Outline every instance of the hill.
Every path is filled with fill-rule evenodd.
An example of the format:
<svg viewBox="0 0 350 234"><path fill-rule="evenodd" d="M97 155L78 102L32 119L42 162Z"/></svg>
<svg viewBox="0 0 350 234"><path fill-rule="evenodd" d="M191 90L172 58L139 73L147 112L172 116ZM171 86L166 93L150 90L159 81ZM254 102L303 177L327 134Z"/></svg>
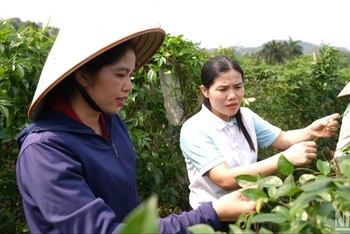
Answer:
<svg viewBox="0 0 350 234"><path fill-rule="evenodd" d="M235 48L237 53L242 55L243 54L252 54L257 52L263 48L263 45L256 47L246 47L240 46ZM321 47L321 45L311 44L313 43L305 42L301 41L300 44L303 48L303 53L306 54L312 54L313 49ZM348 52L350 51L346 48L340 47L340 51L343 51Z"/></svg>

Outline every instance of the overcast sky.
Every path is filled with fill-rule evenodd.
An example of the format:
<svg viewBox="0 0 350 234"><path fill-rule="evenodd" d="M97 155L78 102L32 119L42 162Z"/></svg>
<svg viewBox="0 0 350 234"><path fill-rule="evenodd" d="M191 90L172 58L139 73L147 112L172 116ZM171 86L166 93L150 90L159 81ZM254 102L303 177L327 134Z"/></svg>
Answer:
<svg viewBox="0 0 350 234"><path fill-rule="evenodd" d="M120 14L125 15L125 24L129 21L142 21L151 18L158 21L161 27L174 36L183 34L185 39L200 43L202 47L223 47L234 46L255 47L271 40L288 40L289 36L294 40L300 40L316 44L326 43L332 46L345 47L350 50L350 28L349 24L350 0L344 0L214 0L101 0L4 0L0 0L0 18L4 19L12 17L19 17L23 21L28 20L45 23L51 18L50 25L60 27L68 22L79 21L81 12L91 12L91 18L98 17L107 17L114 14Z"/></svg>

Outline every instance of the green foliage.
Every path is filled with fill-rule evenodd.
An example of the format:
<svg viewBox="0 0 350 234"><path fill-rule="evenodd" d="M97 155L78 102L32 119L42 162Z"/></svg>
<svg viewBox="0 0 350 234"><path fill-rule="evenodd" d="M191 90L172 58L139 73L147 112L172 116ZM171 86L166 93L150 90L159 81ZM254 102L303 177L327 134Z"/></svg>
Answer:
<svg viewBox="0 0 350 234"><path fill-rule="evenodd" d="M340 54L340 66L343 68L350 67L350 52L348 51L344 52L346 51L341 51Z"/></svg>
<svg viewBox="0 0 350 234"><path fill-rule="evenodd" d="M278 166L279 170L283 175L287 175L287 176L292 174L294 170L294 165L287 160L283 155L281 155L278 162Z"/></svg>
<svg viewBox="0 0 350 234"><path fill-rule="evenodd" d="M158 195L161 216L189 209L188 200L188 185L185 164L179 145L179 135L182 122L195 112L199 99L200 71L204 62L211 56L196 43L184 40L182 35L174 37L168 34L166 40L159 51L148 64L136 73L133 82L134 89L120 115L127 123L138 157L138 169L137 174L139 193L142 199L147 199L154 193ZM346 108L347 100L335 98L339 92L350 79L349 67L344 66L344 60L339 59L339 51L335 48L323 45L316 60L309 56L303 56L287 61L282 65L272 65L255 59L236 57L245 71L246 105L270 122L284 129L293 129L310 124L313 120L335 112L341 113ZM0 167L0 233L17 233L28 232L15 179L15 164L18 154L15 135L29 123L26 112L31 102L43 64L53 43L55 35L49 27L38 27L17 23L15 28L9 21L0 21L0 146L1 150ZM240 185L257 184L262 188L258 192L247 190L248 196L259 201L260 214L266 213L270 216L261 216L253 219L253 215L242 218L236 222L246 226L235 226L231 229L239 232L248 231L253 221L260 223L264 220L275 217L277 213L286 218L292 210L295 217L300 211L290 207L282 207L280 203L289 205L289 199L297 199L298 195L307 192L309 187L303 185L329 176L334 169L334 163L327 164L331 157L331 152L335 147L336 138L327 140L319 139L318 144L320 161L307 168L312 174L306 174L299 168L293 168L285 161L280 162L280 171L273 176L252 178L243 175L237 178ZM159 76L160 72L171 73L178 86L173 88L171 96L177 99L184 112L180 125L169 124L164 107L164 99ZM346 191L340 189L336 196L332 188L337 187L342 189L348 185L340 180L323 182L323 188L330 186L330 195L336 197L340 207L343 201L348 201ZM292 228L278 225L286 223L280 217L277 224L264 225L260 229L260 233L269 233L272 228ZM316 202L313 206L315 210L324 212L329 205L324 206L318 201L328 197L316 196ZM263 159L277 152L269 149L259 149L259 158ZM215 53L224 53L232 57L236 56L231 48L218 48ZM344 175L349 179L349 165L342 163L340 167ZM302 205L312 195L297 200ZM299 223L293 222L294 226L306 224L299 219Z"/></svg>
<svg viewBox="0 0 350 234"><path fill-rule="evenodd" d="M16 145L16 135L28 122L25 110L27 110L33 96L39 76L45 60L52 45L53 41L45 36L45 29L35 30L29 26L20 27L17 31L8 21L0 21L0 110L1 114L0 119L0 147L1 151L0 166L0 232L15 233L26 232L27 230L23 222L23 210L19 198L15 177L15 163L18 155L18 151Z"/></svg>
<svg viewBox="0 0 350 234"><path fill-rule="evenodd" d="M350 209L350 182L348 170L350 165L350 155L345 151L340 164L335 160L327 161L317 160L317 170L302 175L299 180L295 180L293 175L296 171L285 158L281 156L278 163L278 170L288 172L283 182L279 177L274 176L253 178L249 175L242 175L236 178L240 185L248 188L243 191L243 195L249 199L256 201L256 211L246 215L241 215L240 219L234 224L230 224L230 233L242 233L255 231L257 233L334 233L341 232L340 228L345 228L345 232L349 230L350 226L345 226L349 223L343 219L349 218L345 215ZM191 228L192 233L215 233L213 229L208 229L207 225L196 225ZM262 209L263 205L271 208L267 210ZM252 182L258 188L252 188ZM243 229L241 223L245 224Z"/></svg>
<svg viewBox="0 0 350 234"><path fill-rule="evenodd" d="M339 51L335 48L323 45L316 60L313 60L311 56L305 56L289 61L282 65L274 66L266 64L259 64L255 66L242 65L245 69L245 78L246 96L257 99L255 102L250 103L249 107L271 123L283 129L294 129L309 125L313 121L324 116L334 113L341 113L345 110L347 103L346 99L337 98L338 93L342 90L349 78L348 74L343 73L339 66ZM337 137L330 139L320 139L318 143L319 156L326 159L332 158L330 151L334 150L336 145ZM265 149L259 149L261 159L265 158L275 153L275 150Z"/></svg>
<svg viewBox="0 0 350 234"><path fill-rule="evenodd" d="M222 48L224 47L221 47L214 49L212 53L212 56L223 55L225 55L233 59L236 59L237 55L236 57L236 48L234 47Z"/></svg>
<svg viewBox="0 0 350 234"><path fill-rule="evenodd" d="M317 160L318 170L308 174L305 173L299 180L295 180L293 174L295 170L285 158L281 156L278 163L278 169L282 171L288 168L288 175L283 181L278 177L274 176L264 177L260 175L256 178L249 175L242 175L235 178L241 186L247 188L241 193L249 199L256 201L256 211L248 214L242 214L236 222L237 223L228 225L230 229L229 233L250 233L254 231L257 233L336 233L341 228L350 228L345 220L347 216L342 216L344 212L349 212L350 206L350 181L349 177L345 176L347 170L350 166L350 156L346 150L339 165L336 160L328 161ZM157 204L153 203L144 207L143 212L135 211L130 214L133 220L140 220L140 225L132 227L133 232L142 233L143 229L156 224L155 220L148 219L147 227L142 226L145 217L149 210L153 216ZM222 233L217 231L205 224L199 224L187 228L192 234L201 233ZM267 206L272 205L269 210L262 210L262 206ZM126 219L126 224L130 227L129 221ZM252 189L252 184L258 187Z"/></svg>
<svg viewBox="0 0 350 234"><path fill-rule="evenodd" d="M138 233L159 233L159 227L156 221L158 217L157 204L157 199L158 199L157 195L153 195L147 199L135 209L124 219L123 223L126 224L117 232L121 234Z"/></svg>
<svg viewBox="0 0 350 234"><path fill-rule="evenodd" d="M181 105L185 113L185 118L192 114L193 110L196 109L200 95L200 91L198 87L200 83L200 75L203 64L209 57L208 53L204 50L199 47L199 43L195 43L182 39L183 35L178 36L176 37L168 35L165 42L162 46L160 52L163 58L170 66L163 66L162 69L168 70L174 75L174 79L179 83L181 92L183 94L181 98Z"/></svg>

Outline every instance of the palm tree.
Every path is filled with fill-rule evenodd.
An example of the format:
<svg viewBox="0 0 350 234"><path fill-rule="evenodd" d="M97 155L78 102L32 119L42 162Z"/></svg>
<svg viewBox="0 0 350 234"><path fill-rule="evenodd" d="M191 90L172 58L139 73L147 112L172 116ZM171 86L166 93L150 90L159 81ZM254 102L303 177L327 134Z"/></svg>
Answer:
<svg viewBox="0 0 350 234"><path fill-rule="evenodd" d="M284 41L283 43L284 45L287 58L291 59L299 56L303 54L303 47L299 44L300 42L300 40L294 41L289 35L289 41Z"/></svg>
<svg viewBox="0 0 350 234"><path fill-rule="evenodd" d="M258 51L256 55L258 59L265 59L268 63L273 64L278 64L283 63L287 56L286 57L286 52L284 46L284 44L278 41L274 40L271 41L264 44L262 50Z"/></svg>
<svg viewBox="0 0 350 234"><path fill-rule="evenodd" d="M279 41L273 40L264 44L262 50L261 50L256 53L256 57L259 59L263 59L267 61L268 63L273 64L273 65L282 63L286 60L288 59L292 59L299 56L303 54L303 47L299 44L300 42L299 40L295 41L289 36L289 41Z"/></svg>

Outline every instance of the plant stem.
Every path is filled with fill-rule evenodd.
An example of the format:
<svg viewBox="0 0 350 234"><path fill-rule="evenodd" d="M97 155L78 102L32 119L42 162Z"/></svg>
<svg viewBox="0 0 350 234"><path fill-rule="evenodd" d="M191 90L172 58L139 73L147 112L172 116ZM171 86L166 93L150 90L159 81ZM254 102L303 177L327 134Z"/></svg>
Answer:
<svg viewBox="0 0 350 234"><path fill-rule="evenodd" d="M337 170L336 174L338 174L339 178L342 178L342 175L339 164L338 159L337 157L334 157L334 160Z"/></svg>

